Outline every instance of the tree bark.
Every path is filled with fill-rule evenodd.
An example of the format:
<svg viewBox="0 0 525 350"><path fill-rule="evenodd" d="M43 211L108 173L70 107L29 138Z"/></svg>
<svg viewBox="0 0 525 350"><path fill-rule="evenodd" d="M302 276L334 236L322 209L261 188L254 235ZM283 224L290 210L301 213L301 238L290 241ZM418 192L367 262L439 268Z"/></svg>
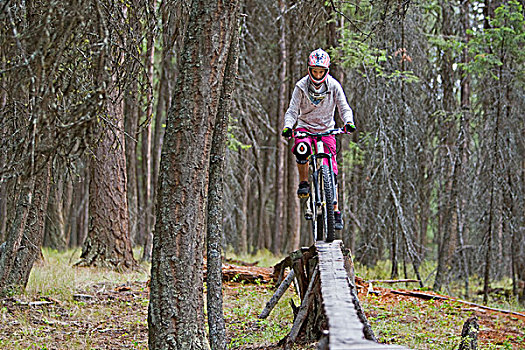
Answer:
<svg viewBox="0 0 525 350"><path fill-rule="evenodd" d="M458 350L477 350L477 336L479 331L479 327L476 316L470 318L464 323L461 334L461 340L460 345Z"/></svg>
<svg viewBox="0 0 525 350"><path fill-rule="evenodd" d="M458 192L457 183L458 173L456 165L458 164L458 156L455 150L455 115L457 105L454 94L454 85L453 58L450 50L446 50L441 63L441 70L443 89L443 111L446 118L443 127L443 158L445 170L445 176L442 194L444 205L440 210L440 219L444 226L443 235L439 245L438 258L438 266L433 289L439 291L446 282L451 268L451 264L457 245L458 234L457 233L458 222L457 211L457 202ZM453 12L452 5L445 1L441 1L442 15L442 35L447 38L453 34L452 20Z"/></svg>
<svg viewBox="0 0 525 350"><path fill-rule="evenodd" d="M140 238L138 233L139 219L139 205L138 200L139 192L137 176L137 140L139 119L138 98L138 88L136 80L128 88L125 94L123 115L125 135L121 140L125 140L125 155L126 159L125 163L126 179L127 208L128 212L128 229L130 239L135 243L140 242Z"/></svg>
<svg viewBox="0 0 525 350"><path fill-rule="evenodd" d="M49 161L47 166L38 173L32 175L30 179L25 179L17 206L16 216L10 230L3 253L0 256L0 296L13 291L18 291L22 290L26 287L33 264L41 255L41 247L43 243L45 216L49 194L51 165Z"/></svg>
<svg viewBox="0 0 525 350"><path fill-rule="evenodd" d="M129 233L129 217L127 203L126 168L126 162L124 146L124 138L120 129L123 125L123 118L122 101L118 99L108 103L107 110L108 120L115 125L100 125L100 139L97 143L91 167L91 177L89 185L89 208L90 218L88 234L83 244L81 260L76 264L82 266L101 266L118 269L127 269L136 267L136 262L133 255ZM112 97L117 97L115 90Z"/></svg>
<svg viewBox="0 0 525 350"><path fill-rule="evenodd" d="M223 219L223 185L224 179L223 175L225 151L230 112L230 103L235 86L238 58L238 24L233 21L232 36L224 74L223 89L219 101L216 124L213 130L213 135L209 171L209 179L207 221L207 309L210 344L212 350L226 350L226 329L223 311L222 276L222 259Z"/></svg>
<svg viewBox="0 0 525 350"><path fill-rule="evenodd" d="M284 202L285 198L285 191L284 187L285 183L284 167L285 159L285 146L283 140L278 133L275 138L276 143L275 178L274 228L272 238L272 243L271 247L274 254L280 253L281 249L281 241L283 234L283 230L286 226L283 222L284 218L285 206ZM278 93L279 102L275 120L275 124L276 130L281 130L284 122L284 114L286 110L286 71L287 62L286 39L286 25L285 18L286 4L285 0L279 0L280 18L279 26L280 38L279 42L280 52L280 63L279 68L280 72L279 76L280 82Z"/></svg>
<svg viewBox="0 0 525 350"><path fill-rule="evenodd" d="M47 209L46 221L45 225L44 246L61 251L66 248L66 224L64 215L66 210L64 200L66 181L61 170L64 170L57 164L58 168L53 170L54 176L54 180L51 186Z"/></svg>
<svg viewBox="0 0 525 350"><path fill-rule="evenodd" d="M141 239L141 243L144 247L142 259L146 261L150 260L151 255L150 247L148 243L151 242L153 214L152 211L154 200L152 187L153 185L152 161L153 157L152 146L152 135L151 120L153 117L153 97L154 75L154 57L155 53L154 38L154 30L151 28L147 37L147 45L145 57L145 64L147 68L146 72L149 89L147 95L146 124L143 128L142 133L142 145L141 149L142 155L142 177L143 189L140 204L143 214L143 223L140 234ZM155 9L155 0L148 0L148 12L154 13Z"/></svg>
<svg viewBox="0 0 525 350"><path fill-rule="evenodd" d="M180 64L180 72L172 105L168 113L165 138L162 152L156 214L157 218L153 242L150 296L148 313L149 345L150 350L185 349L189 350L207 348L204 314L203 287L203 261L205 218L207 199L210 152L226 64L236 22L237 1L218 2L209 0L199 0L192 3L187 33Z"/></svg>

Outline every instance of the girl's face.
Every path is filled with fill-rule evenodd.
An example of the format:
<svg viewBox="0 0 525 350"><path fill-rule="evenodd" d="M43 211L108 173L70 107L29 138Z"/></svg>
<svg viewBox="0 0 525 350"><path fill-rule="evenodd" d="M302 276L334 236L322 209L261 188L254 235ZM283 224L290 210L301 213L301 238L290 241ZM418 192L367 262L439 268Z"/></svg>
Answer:
<svg viewBox="0 0 525 350"><path fill-rule="evenodd" d="M325 68L315 67L311 69L311 72L314 78L320 80L323 76L324 75L326 70Z"/></svg>

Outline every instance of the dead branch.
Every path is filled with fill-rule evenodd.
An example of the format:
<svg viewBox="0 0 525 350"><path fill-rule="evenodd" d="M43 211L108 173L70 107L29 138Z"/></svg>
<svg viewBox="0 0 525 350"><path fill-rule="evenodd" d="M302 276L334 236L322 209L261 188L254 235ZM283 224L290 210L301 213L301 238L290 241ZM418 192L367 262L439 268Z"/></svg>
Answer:
<svg viewBox="0 0 525 350"><path fill-rule="evenodd" d="M452 301L467 305L476 307L482 309L508 314L520 317L525 319L525 314L510 310L501 309L493 308L483 305L454 298L441 296L440 295L428 294L414 291L410 291L390 290L391 293L397 294L415 297L427 300L435 300Z"/></svg>
<svg viewBox="0 0 525 350"><path fill-rule="evenodd" d="M284 280L279 286L278 288L272 297L267 303L264 309L258 317L261 319L268 317L268 316L282 296L288 288L293 280L294 276L294 270L291 270L290 272Z"/></svg>
<svg viewBox="0 0 525 350"><path fill-rule="evenodd" d="M318 271L319 270L315 269L309 283L307 290L303 299L295 320L286 342L286 347L288 350L295 341L303 323L307 315L307 312L311 303L313 302L314 298L313 288L318 279Z"/></svg>
<svg viewBox="0 0 525 350"><path fill-rule="evenodd" d="M414 283L418 283L422 281L415 279L400 279L398 280L370 280L366 282L369 283L385 283L389 284L402 283L409 283L413 282Z"/></svg>

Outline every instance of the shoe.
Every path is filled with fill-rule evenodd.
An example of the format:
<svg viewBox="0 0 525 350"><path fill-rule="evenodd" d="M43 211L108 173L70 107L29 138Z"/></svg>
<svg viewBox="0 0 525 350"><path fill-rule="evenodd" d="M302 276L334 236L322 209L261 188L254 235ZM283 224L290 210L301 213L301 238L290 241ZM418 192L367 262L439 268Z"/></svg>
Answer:
<svg viewBox="0 0 525 350"><path fill-rule="evenodd" d="M308 182L306 181L301 181L298 187L297 194L299 198L308 198L310 194L310 186Z"/></svg>
<svg viewBox="0 0 525 350"><path fill-rule="evenodd" d="M340 211L335 211L334 214L334 220L335 224L334 226L335 230L342 230L344 225L343 224L342 215Z"/></svg>

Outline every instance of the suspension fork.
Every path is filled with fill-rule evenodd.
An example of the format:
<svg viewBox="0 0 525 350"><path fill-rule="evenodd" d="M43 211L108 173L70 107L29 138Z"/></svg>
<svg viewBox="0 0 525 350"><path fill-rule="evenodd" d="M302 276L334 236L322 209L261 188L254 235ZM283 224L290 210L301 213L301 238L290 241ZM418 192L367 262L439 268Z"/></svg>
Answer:
<svg viewBox="0 0 525 350"><path fill-rule="evenodd" d="M319 187L318 176L319 170L320 170L317 165L317 154L314 154L311 156L312 172L313 189L315 192L315 203L316 207L320 207L321 206L320 185Z"/></svg>
<svg viewBox="0 0 525 350"><path fill-rule="evenodd" d="M332 154L328 154L328 159L330 174L330 182L331 180L333 194L332 195L333 201L333 205L337 205L338 201L337 189L336 186L335 179L335 175L333 167L332 159L333 155Z"/></svg>

